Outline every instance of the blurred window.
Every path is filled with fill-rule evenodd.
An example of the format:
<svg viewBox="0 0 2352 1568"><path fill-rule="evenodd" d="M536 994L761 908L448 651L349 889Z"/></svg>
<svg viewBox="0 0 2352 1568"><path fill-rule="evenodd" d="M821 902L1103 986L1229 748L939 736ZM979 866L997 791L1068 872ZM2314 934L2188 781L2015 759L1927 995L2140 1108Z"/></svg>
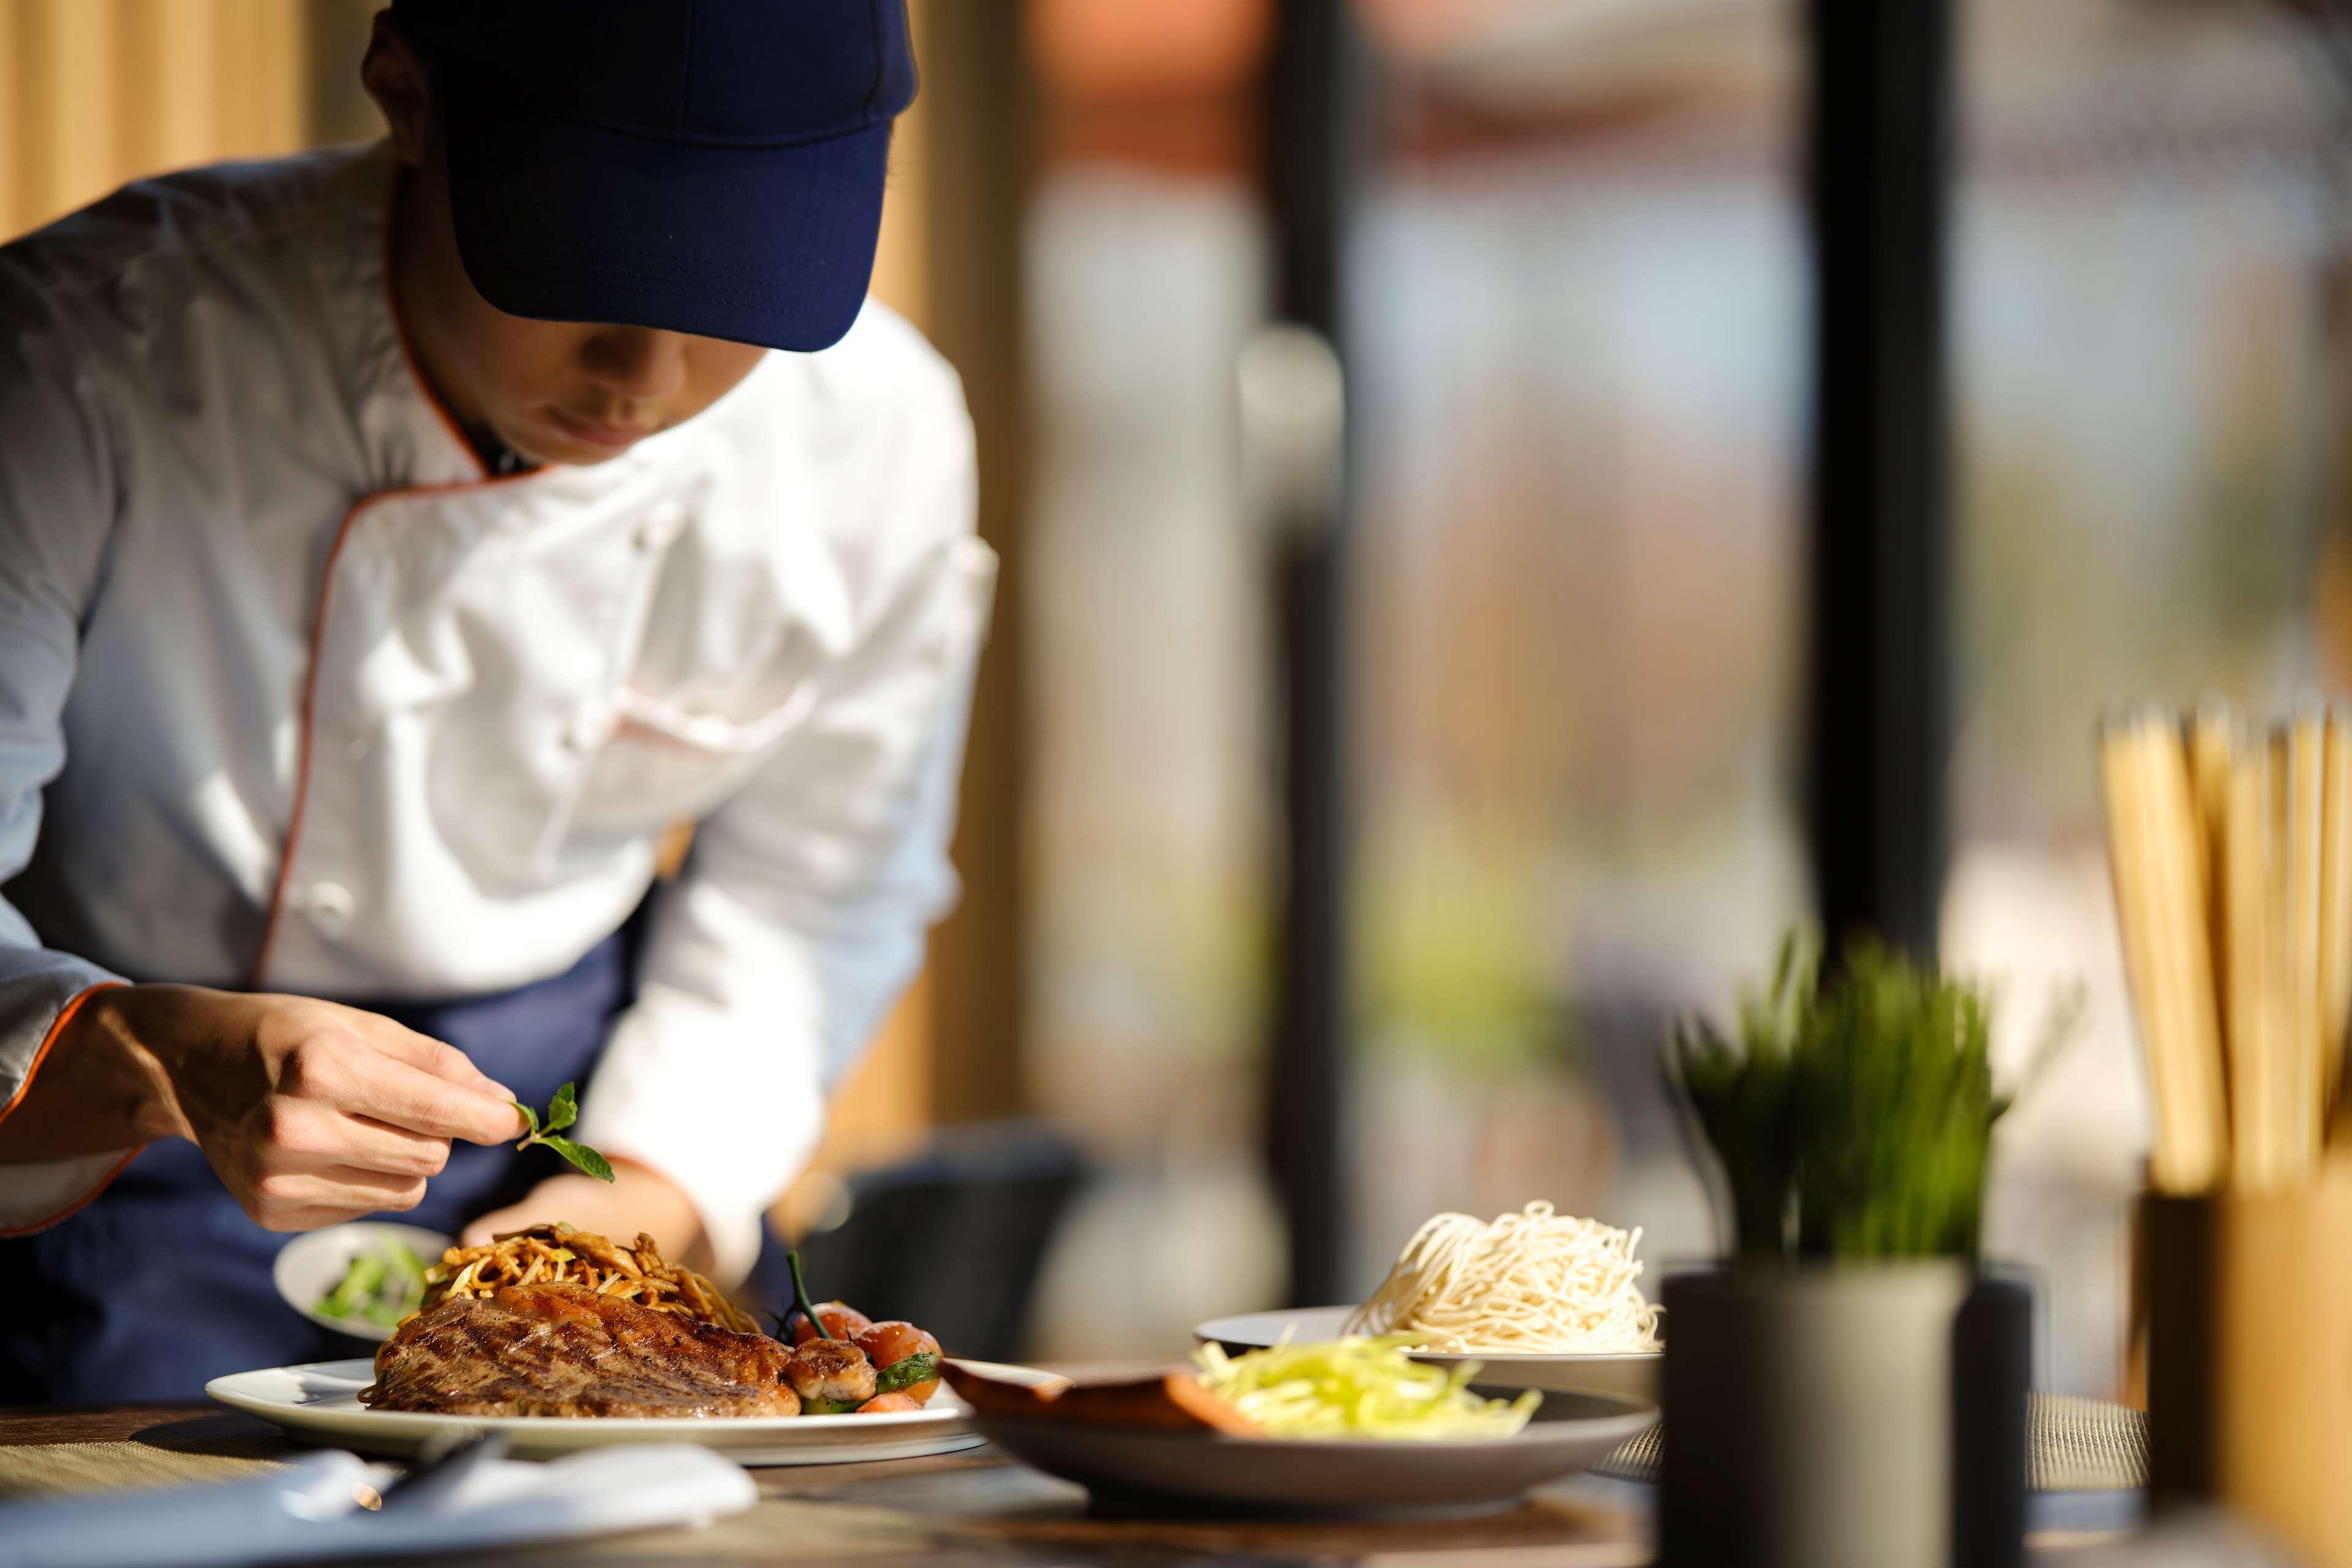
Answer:
<svg viewBox="0 0 2352 1568"><path fill-rule="evenodd" d="M1961 91L1971 150L1959 194L1952 308L1958 399L1954 853L1941 934L1947 963L1998 983L1997 1058L2014 1070L2056 995L2080 984L2086 1005L2079 1037L2000 1128L1987 1248L2033 1265L2043 1280L2045 1382L2066 1392L2112 1393L2120 1365L2130 1197L2140 1183L2148 1115L2110 895L2090 734L2105 704L2143 695L2185 703L2210 690L2267 718L2320 677L2315 614L2340 406L2327 281L2341 266L2342 89L2318 37L2276 9L2137 7L2072 0L2057 6L1977 5Z"/></svg>
<svg viewBox="0 0 2352 1568"><path fill-rule="evenodd" d="M1038 1107L1078 1136L1108 1173L1084 1199L1049 1264L1037 1326L1046 1351L1100 1357L1171 1353L1203 1316L1271 1303L1282 1286L1279 1219L1263 1173L1261 1066L1266 1022L1268 663L1262 540L1244 504L1236 438L1234 361L1266 310L1266 226L1256 175L1259 81L1269 11L1255 0L1038 0L1030 14L1045 158L1025 225L1028 337L1036 436L1027 600L1030 700L1031 1090Z"/></svg>
<svg viewBox="0 0 2352 1568"><path fill-rule="evenodd" d="M1807 904L1796 795L1802 564L1797 456L1802 402L1801 234L1785 175L1790 116L1781 61L1770 55L1727 76L1665 5L1620 35L1591 24L1591 7L1531 4L1418 7L1390 0L1367 9L1388 54L1382 141L1353 256L1358 551L1355 625L1360 748L1360 1284L1369 1288L1422 1219L1447 1207L1489 1215L1536 1198L1646 1231L1642 1254L1656 1264L1710 1253L1714 1226L1662 1090L1657 1046L1674 1012L1726 1003Z"/></svg>
<svg viewBox="0 0 2352 1568"><path fill-rule="evenodd" d="M1780 927L1809 908L1797 807L1803 617L1804 239L1788 174L1799 129L1785 6L1690 0L1612 11L1557 0L1443 6L1365 0L1389 68L1382 148L1355 255L1359 515L1363 1281L1438 1207L1493 1213L1534 1195L1649 1231L1643 1252L1662 1263L1706 1250L1709 1224L1657 1080L1663 1021L1764 973ZM2352 285L2343 267L2345 41L2273 8L1979 0L1962 6L1964 141L1951 300L1956 419L1954 858L1942 928L1945 961L1997 986L2000 1059L2012 1071L2055 995L2079 984L2089 1001L2079 1040L2000 1131L1988 1246L2042 1281L2044 1383L2072 1392L2112 1393L2118 1369L2127 1202L2146 1142L2145 1097L2121 982L2089 744L2097 713L2115 698L2219 691L2260 712L2352 671L2352 542L2339 460Z"/></svg>

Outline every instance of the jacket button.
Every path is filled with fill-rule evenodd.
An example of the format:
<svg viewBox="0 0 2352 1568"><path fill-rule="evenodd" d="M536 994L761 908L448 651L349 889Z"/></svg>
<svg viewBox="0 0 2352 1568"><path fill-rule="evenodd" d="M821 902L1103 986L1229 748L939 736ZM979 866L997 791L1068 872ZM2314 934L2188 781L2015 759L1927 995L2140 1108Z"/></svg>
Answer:
<svg viewBox="0 0 2352 1568"><path fill-rule="evenodd" d="M565 725L562 739L566 748L576 752L585 752L602 745L608 736L611 727L611 714L600 705L589 704L575 711Z"/></svg>
<svg viewBox="0 0 2352 1568"><path fill-rule="evenodd" d="M664 501L656 504L648 510L635 531L634 542L638 550L649 552L665 548L683 528L687 521L686 508L677 501Z"/></svg>
<svg viewBox="0 0 2352 1568"><path fill-rule="evenodd" d="M349 889L334 881L321 881L311 886L305 896L305 906L314 922L322 930L331 933L344 928L355 910L355 900Z"/></svg>

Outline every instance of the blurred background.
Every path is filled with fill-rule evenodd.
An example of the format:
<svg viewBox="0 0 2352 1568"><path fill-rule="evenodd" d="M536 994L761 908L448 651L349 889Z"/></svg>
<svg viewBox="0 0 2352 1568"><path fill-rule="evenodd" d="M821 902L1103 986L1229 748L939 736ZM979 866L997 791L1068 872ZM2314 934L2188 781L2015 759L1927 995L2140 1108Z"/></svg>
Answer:
<svg viewBox="0 0 2352 1568"><path fill-rule="evenodd" d="M969 1331L1002 1353L1112 1358L1176 1351L1199 1318L1279 1303L1296 1285L1360 1295L1431 1212L1496 1213L1536 1197L1643 1230L1656 1266L1705 1255L1713 1225L1659 1083L1664 1024L1765 976L1783 928L1813 916L1821 843L1807 831L1809 310L1799 14L1770 0L1336 0L1353 91L1302 95L1277 0L911 0L925 91L898 140L877 293L928 331L962 372L983 447L982 527L1007 566L976 717L958 855L968 889L920 984L840 1096L825 1155L777 1209L777 1226L832 1251L844 1296L940 1324L906 1272L851 1273L877 1250L937 1259L930 1289L987 1301ZM2110 699L2214 690L2262 710L2352 677L2352 36L2321 6L2189 0L1956 0L1956 143L1948 310L1952 388L1948 842L1936 927L1945 962L1996 988L2000 1059L2017 1062L2055 997L2083 988L2077 1040L2000 1131L1989 1247L2042 1282L2043 1387L2108 1394L2119 1378L2127 1205L2147 1138L2105 865L2090 733ZM356 77L373 0L0 0L0 229L21 232L151 170L375 135ZM1326 327L1346 366L1270 326L1297 300L1300 234L1325 241ZM1336 1008L1299 1022L1300 900L1306 902ZM1313 444L1344 399L1344 483L1331 489ZM1276 1067L1303 1029L1322 1042L1314 1073ZM1335 748L1301 784L1300 745Z"/></svg>

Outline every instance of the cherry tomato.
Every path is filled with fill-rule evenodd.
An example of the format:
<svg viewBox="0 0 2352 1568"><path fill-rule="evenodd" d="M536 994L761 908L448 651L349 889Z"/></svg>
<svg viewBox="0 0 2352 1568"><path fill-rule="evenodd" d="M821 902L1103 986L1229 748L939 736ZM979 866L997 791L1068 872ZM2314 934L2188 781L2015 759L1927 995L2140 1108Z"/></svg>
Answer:
<svg viewBox="0 0 2352 1568"><path fill-rule="evenodd" d="M941 1346L933 1335L904 1321L887 1321L871 1324L853 1341L879 1371L919 1352L938 1356ZM940 1380L933 1378L903 1390L919 1404L929 1401L938 1389Z"/></svg>
<svg viewBox="0 0 2352 1568"><path fill-rule="evenodd" d="M856 1407L856 1414L871 1414L914 1411L921 1408L920 1402L902 1391L877 1394Z"/></svg>
<svg viewBox="0 0 2352 1568"><path fill-rule="evenodd" d="M854 1341L857 1335L872 1326L872 1321L856 1310L838 1301L816 1303L815 1310L826 1331L821 1336L809 1324L804 1314L795 1310L785 1322L785 1337L794 1346L822 1337Z"/></svg>

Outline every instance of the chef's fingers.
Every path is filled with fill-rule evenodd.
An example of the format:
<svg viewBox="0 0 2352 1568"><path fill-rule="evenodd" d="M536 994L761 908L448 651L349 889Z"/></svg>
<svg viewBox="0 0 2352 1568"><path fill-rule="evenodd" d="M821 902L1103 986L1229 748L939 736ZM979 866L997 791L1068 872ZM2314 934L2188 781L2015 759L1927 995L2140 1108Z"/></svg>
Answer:
<svg viewBox="0 0 2352 1568"><path fill-rule="evenodd" d="M450 1152L449 1140L388 1124L364 1115L341 1117L341 1159L334 1163L408 1177L438 1175L446 1166Z"/></svg>
<svg viewBox="0 0 2352 1568"><path fill-rule="evenodd" d="M351 1081L334 1100L343 1110L436 1138L461 1138L481 1145L510 1142L521 1136L523 1126L513 1106L507 1099L474 1085L449 1081L387 1056L361 1053Z"/></svg>
<svg viewBox="0 0 2352 1568"><path fill-rule="evenodd" d="M321 1224L378 1212L404 1212L415 1208L425 1196L425 1183L418 1178L397 1176L345 1165L317 1172L272 1172L256 1183L256 1194L268 1208L264 1224L274 1229L294 1229L322 1213L333 1216Z"/></svg>
<svg viewBox="0 0 2352 1568"><path fill-rule="evenodd" d="M410 1180L438 1174L446 1163L449 1149L447 1139L391 1125L363 1115L351 1115L324 1100L287 1098L271 1106L269 1120L270 1168L311 1173L348 1164Z"/></svg>
<svg viewBox="0 0 2352 1568"><path fill-rule="evenodd" d="M368 1038L379 1050L420 1069L456 1083L479 1088L510 1102L516 1098L510 1089L479 1070L465 1054L454 1047L376 1015L369 1015ZM511 1111L520 1126L520 1115Z"/></svg>

